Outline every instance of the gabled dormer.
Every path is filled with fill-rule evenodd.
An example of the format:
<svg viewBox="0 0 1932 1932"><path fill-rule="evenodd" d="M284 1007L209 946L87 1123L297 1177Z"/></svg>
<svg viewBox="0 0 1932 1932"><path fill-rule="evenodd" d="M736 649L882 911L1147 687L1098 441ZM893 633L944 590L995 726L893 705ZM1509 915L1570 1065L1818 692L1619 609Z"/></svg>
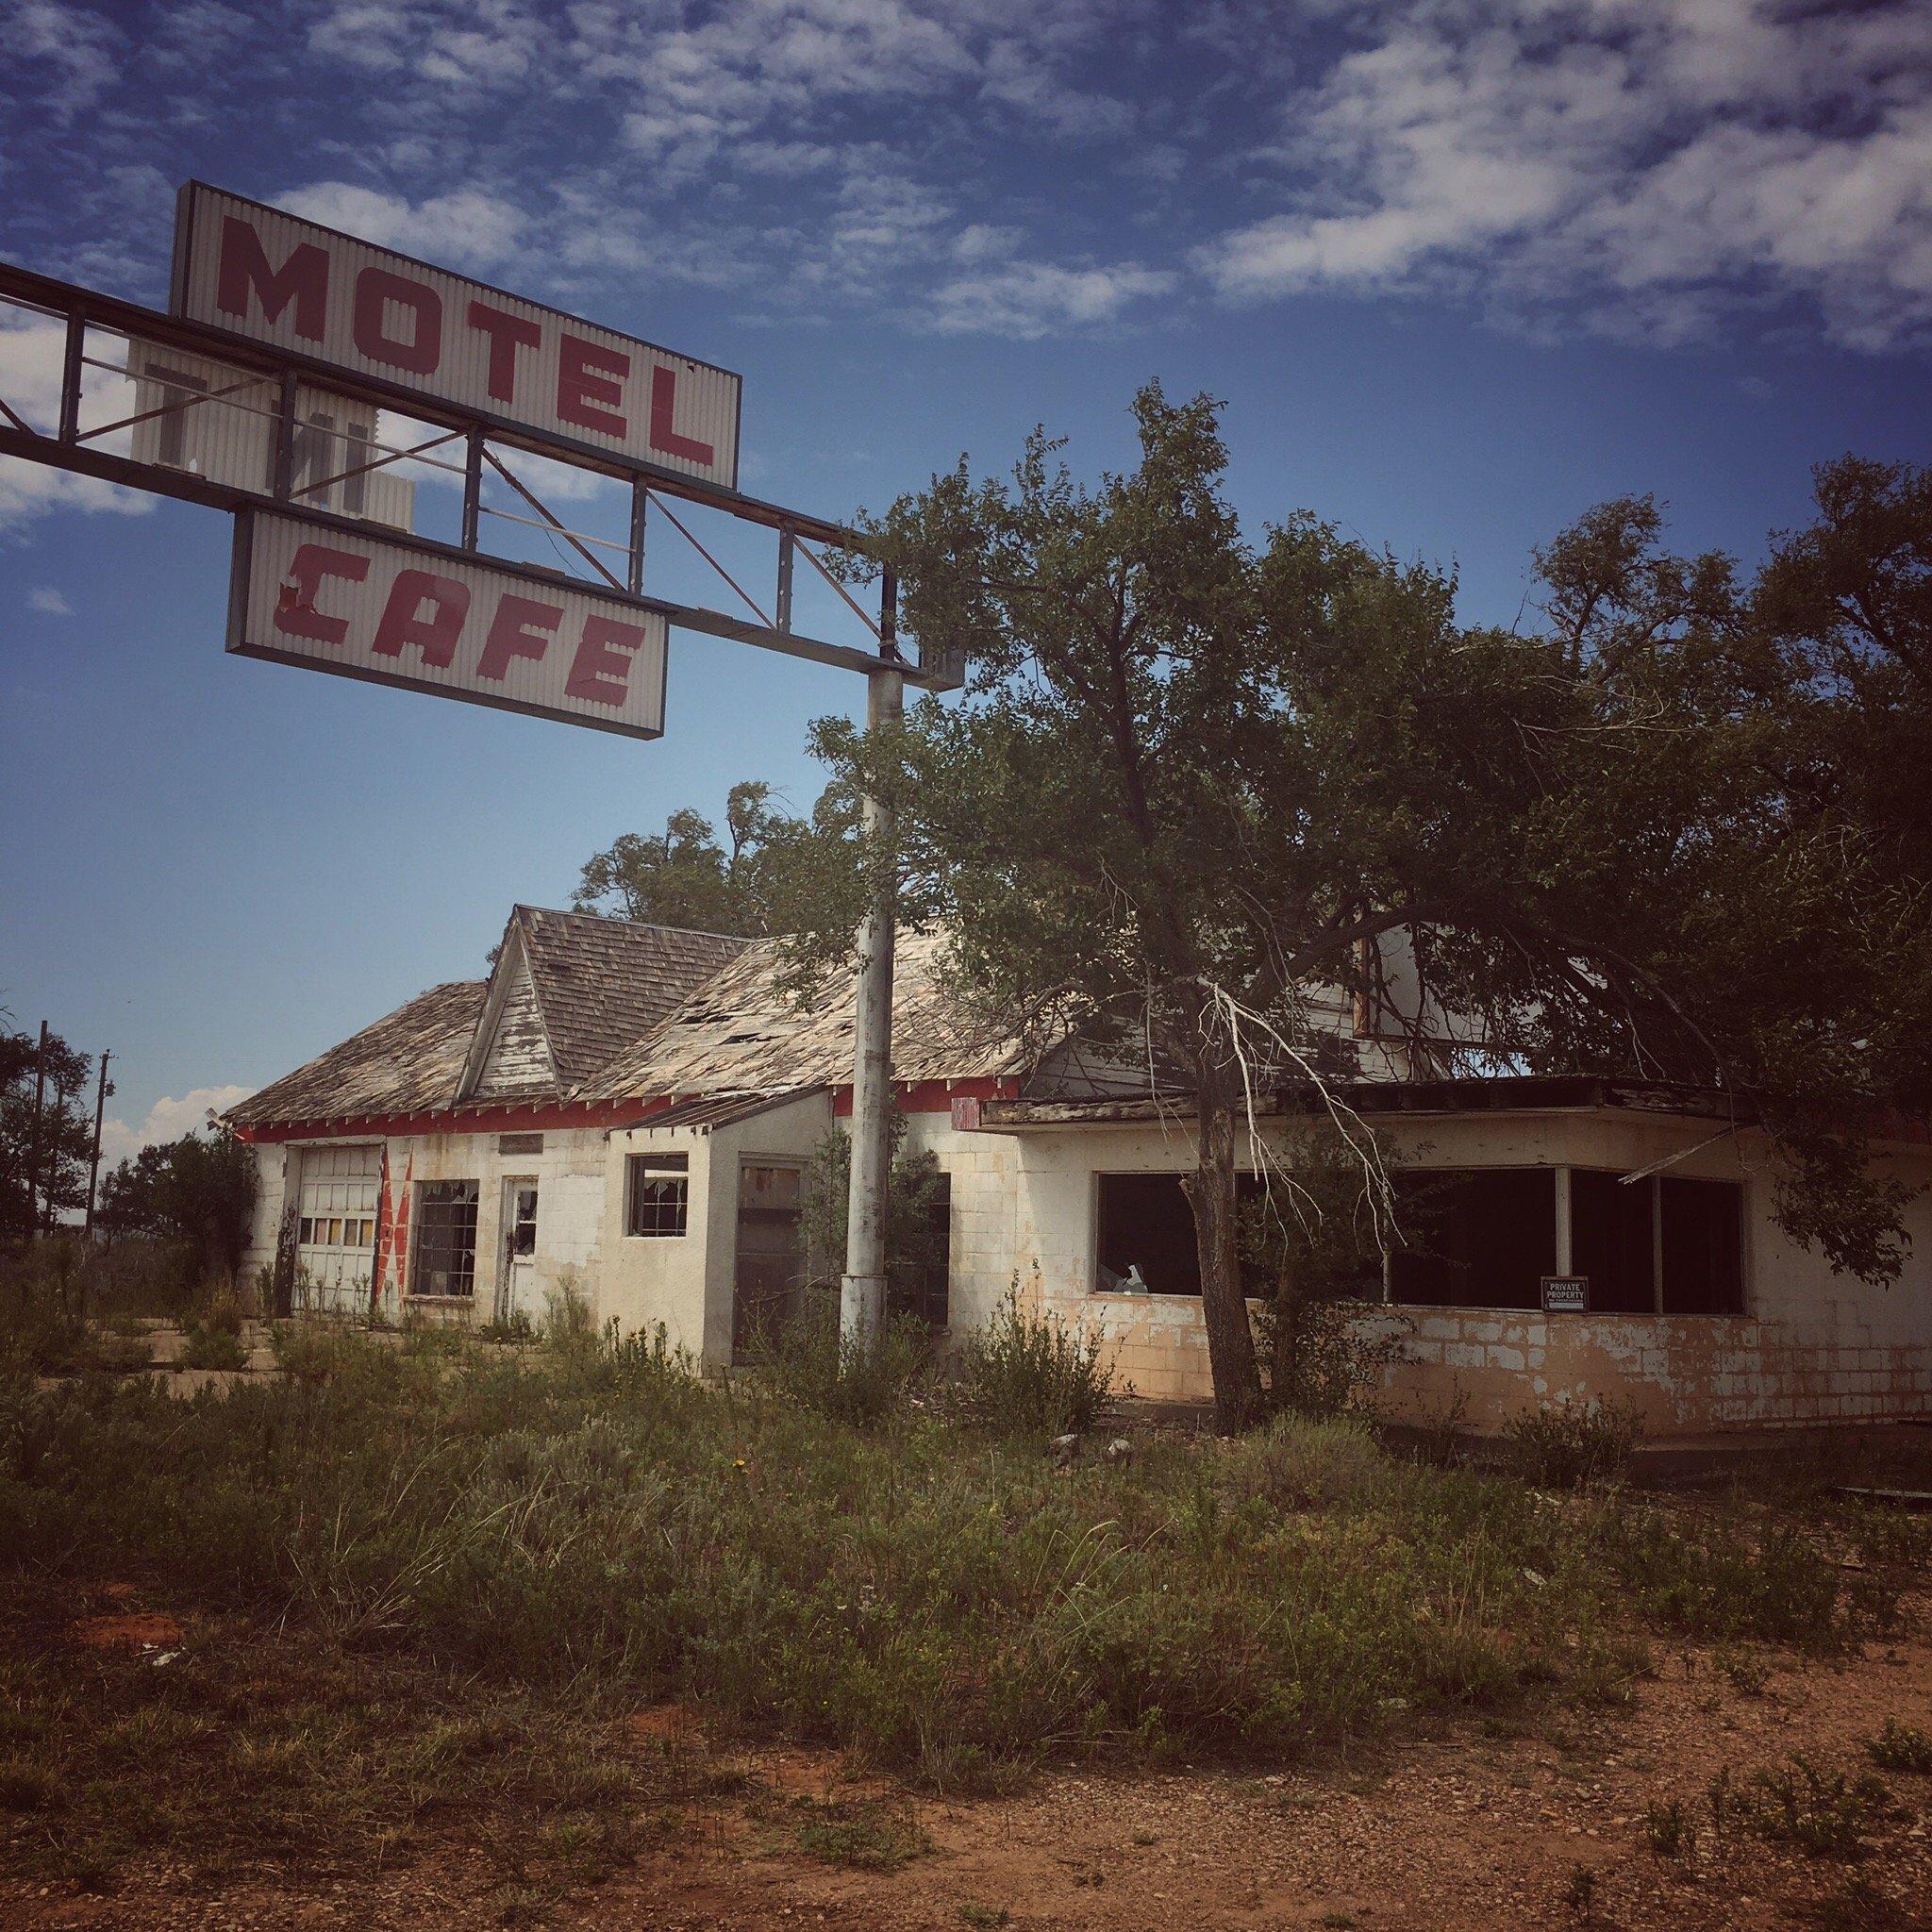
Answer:
<svg viewBox="0 0 1932 1932"><path fill-rule="evenodd" d="M531 961L521 907L513 910L495 961L485 1000L457 1093L458 1102L543 1098L558 1095L561 1083Z"/></svg>

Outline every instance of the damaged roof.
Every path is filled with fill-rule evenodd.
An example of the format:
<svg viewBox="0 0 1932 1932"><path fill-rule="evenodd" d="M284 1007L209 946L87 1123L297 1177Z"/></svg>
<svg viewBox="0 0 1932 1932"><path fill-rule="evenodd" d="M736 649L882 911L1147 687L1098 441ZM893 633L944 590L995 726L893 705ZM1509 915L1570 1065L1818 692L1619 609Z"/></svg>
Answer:
<svg viewBox="0 0 1932 1932"><path fill-rule="evenodd" d="M225 1119L238 1125L413 1113L446 1107L455 1091L486 998L486 981L458 981L435 986L377 1022L227 1110Z"/></svg>
<svg viewBox="0 0 1932 1932"><path fill-rule="evenodd" d="M561 1090L568 1092L583 1086L753 942L747 940L581 913L558 911L520 905L512 910L510 927L521 934Z"/></svg>
<svg viewBox="0 0 1932 1932"><path fill-rule="evenodd" d="M849 1085L852 1076L854 977L839 970L822 981L822 997L800 1008L784 991L779 944L521 906L514 908L493 979L438 986L227 1112L238 1127L396 1116L491 1105L488 1097L465 1102L465 1074L485 1059L504 1008L502 993L521 942L556 1071L515 1093L518 1103L542 1097L594 1104L708 1098L747 1108L805 1090ZM898 944L895 976L893 1069L895 1080L911 1083L1006 1075L1024 1071L1031 1058L1017 1040L975 1024L939 979L943 941L933 935L904 935Z"/></svg>
<svg viewBox="0 0 1932 1932"><path fill-rule="evenodd" d="M803 1087L849 1085L853 1069L855 982L850 972L836 972L821 984L822 996L802 1008L789 1000L780 982L783 963L777 941L758 941L596 1078L585 1097L619 1100L668 1094L773 1093ZM1029 1058L1020 1042L1007 1034L975 1025L940 979L943 942L939 935L900 935L894 974L892 1067L895 1081L906 1083L998 1076L1020 1072Z"/></svg>

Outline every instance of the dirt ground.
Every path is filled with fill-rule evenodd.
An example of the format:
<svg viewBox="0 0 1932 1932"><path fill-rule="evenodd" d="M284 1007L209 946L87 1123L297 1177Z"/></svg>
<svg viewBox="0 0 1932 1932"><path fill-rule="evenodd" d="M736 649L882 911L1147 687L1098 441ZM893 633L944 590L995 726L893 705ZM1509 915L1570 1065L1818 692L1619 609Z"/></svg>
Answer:
<svg viewBox="0 0 1932 1932"><path fill-rule="evenodd" d="M1898 1808L1857 1864L1813 1857L1737 1830L1713 1834L1707 1791L1724 1770L1738 1785L1801 1750L1822 1767L1866 1770L1862 1742L1889 1719L1932 1728L1932 1644L1922 1634L1832 1665L1773 1657L1761 1686L1740 1686L1708 1651L1657 1649L1657 1669L1622 1709L1584 1713L1572 1708L1376 1749L1312 1773L1176 1771L1159 1777L1048 1776L1010 1800L917 1801L845 1778L837 1763L794 1753L745 1753L747 1790L657 1822L650 1851L609 1882L543 1907L541 1922L594 1932L787 1932L822 1925L868 1932L1003 1925L1056 1932L1316 1927L1459 1932L1511 1926L1724 1927L1932 1928L1932 1777L1887 1774ZM0 1925L68 1932L274 1932L308 1926L386 1932L465 1932L503 1923L489 1858L454 1846L394 1870L278 1882L258 1876L214 1890L193 1874L151 1868L105 1895L0 1876ZM928 1847L894 1871L857 1870L805 1858L782 1823L794 1801L884 1794ZM1680 1798L1699 1829L1690 1857L1661 1857L1649 1843L1647 1807ZM639 1736L657 1740L678 1724L647 1712ZM1579 1864L1595 1877L1584 1910L1574 1875Z"/></svg>

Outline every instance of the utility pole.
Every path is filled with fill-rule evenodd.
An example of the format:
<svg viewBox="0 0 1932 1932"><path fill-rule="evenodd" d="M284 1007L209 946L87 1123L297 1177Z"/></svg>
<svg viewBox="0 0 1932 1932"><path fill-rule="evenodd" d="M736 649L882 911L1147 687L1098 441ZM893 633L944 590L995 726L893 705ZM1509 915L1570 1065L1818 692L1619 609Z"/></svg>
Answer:
<svg viewBox="0 0 1932 1932"><path fill-rule="evenodd" d="M846 1262L841 1295L841 1334L845 1339L863 1342L878 1331L885 1311L887 1197L891 1165L891 1046L897 880L891 868L882 868L873 901L858 932L855 1012L854 1085ZM879 668L868 673L867 728L871 737L903 717L904 676L898 668ZM890 846L894 827L892 808L873 794L863 801L862 823L867 843L875 852ZM895 658L895 581L887 573L881 612L881 645L885 656Z"/></svg>
<svg viewBox="0 0 1932 1932"><path fill-rule="evenodd" d="M98 1090L83 1239L91 1241L93 1223L105 1101L109 1090L107 1075L110 1051L104 1049L100 1055Z"/></svg>
<svg viewBox="0 0 1932 1932"><path fill-rule="evenodd" d="M36 1083L30 1139L27 1181L27 1233L30 1241L40 1233L39 1195L42 1127L49 1027L45 1019L41 1023L36 1065Z"/></svg>

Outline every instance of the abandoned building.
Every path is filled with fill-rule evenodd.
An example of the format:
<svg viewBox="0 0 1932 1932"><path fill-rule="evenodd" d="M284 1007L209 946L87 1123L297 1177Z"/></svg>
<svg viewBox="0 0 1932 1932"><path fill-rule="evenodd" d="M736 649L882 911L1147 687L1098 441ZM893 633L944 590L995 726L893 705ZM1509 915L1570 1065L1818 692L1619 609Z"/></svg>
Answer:
<svg viewBox="0 0 1932 1932"><path fill-rule="evenodd" d="M713 1366L741 1356L750 1324L800 1280L800 1184L812 1150L850 1111L853 995L842 978L815 1005L788 1000L775 944L516 907L488 979L439 985L230 1110L230 1124L257 1148L261 1176L250 1263L292 1239L302 1306L477 1324L542 1315L546 1293L567 1280L580 1288L599 1323L655 1329ZM1777 1227L1764 1136L1705 1092L1585 1077L1424 1078L1399 1030L1337 998L1328 1019L1352 1078L1348 1100L1387 1140L1402 1183L1426 1183L1434 1197L1427 1245L1391 1255L1369 1290L1404 1346L1384 1391L1394 1409L1491 1427L1543 1400L1620 1397L1661 1434L1932 1416L1932 1193L1913 1199L1907 1274L1888 1289L1844 1278ZM1040 1050L974 1034L943 993L933 940L902 940L895 999L894 1073L909 1146L931 1151L944 1178L942 1260L920 1293L924 1313L957 1337L984 1320L1008 1291L1097 1333L1141 1397L1197 1399L1210 1389L1191 1222L1180 1180L1194 1158L1188 1116L1074 1039ZM1881 1143L1874 1158L1914 1188L1932 1178L1932 1150L1917 1140Z"/></svg>

